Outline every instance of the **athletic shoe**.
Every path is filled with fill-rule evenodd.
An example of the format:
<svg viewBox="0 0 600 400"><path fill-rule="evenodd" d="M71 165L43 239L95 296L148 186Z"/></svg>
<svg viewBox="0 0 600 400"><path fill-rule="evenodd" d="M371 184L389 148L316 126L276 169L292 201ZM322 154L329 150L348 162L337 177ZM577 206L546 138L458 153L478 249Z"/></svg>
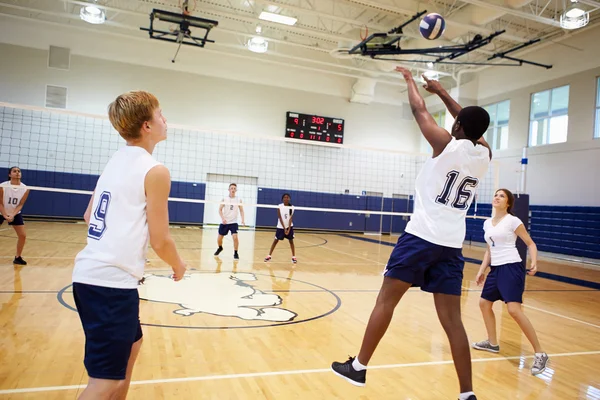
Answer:
<svg viewBox="0 0 600 400"><path fill-rule="evenodd" d="M532 365L531 371L532 375L536 375L540 374L545 371L547 363L549 359L548 355L545 353L541 353L539 356L535 354L534 360L533 367Z"/></svg>
<svg viewBox="0 0 600 400"><path fill-rule="evenodd" d="M356 371L352 365L355 357L350 357L346 362L342 363L337 362L333 362L331 366L332 371L337 375L345 379L352 384L356 386L365 386L366 382L366 370Z"/></svg>
<svg viewBox="0 0 600 400"><path fill-rule="evenodd" d="M487 351L494 353L498 353L500 348L499 349L499 345L493 345L488 341L490 340L485 340L471 344L473 348L478 350Z"/></svg>

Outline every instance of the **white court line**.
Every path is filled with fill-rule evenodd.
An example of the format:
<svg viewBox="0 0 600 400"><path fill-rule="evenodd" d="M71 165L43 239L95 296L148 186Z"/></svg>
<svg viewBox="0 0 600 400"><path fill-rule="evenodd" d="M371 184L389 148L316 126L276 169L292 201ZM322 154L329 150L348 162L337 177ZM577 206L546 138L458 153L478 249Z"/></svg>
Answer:
<svg viewBox="0 0 600 400"><path fill-rule="evenodd" d="M327 250L336 252L350 257L364 260L373 263L381 265L386 265L386 263L382 263L374 260L358 256L353 254L349 254L348 252L345 252L328 247L327 248L327 244L324 245L319 247ZM299 242L310 243L302 240L296 239L295 239L295 241L301 241Z"/></svg>
<svg viewBox="0 0 600 400"><path fill-rule="evenodd" d="M332 370L329 368L321 369L295 370L251 373L220 375L211 375L191 377L160 379L150 380L132 381L130 385L147 385L163 383L195 382L246 378L267 377L274 376L322 373L328 373ZM85 388L87 385L71 385L67 386L37 387L0 390L0 394L11 394L53 391L72 390ZM388 369L412 367L444 365L453 364L453 360L444 360L442 361L418 362L414 363L394 364L372 366L368 368L369 370L376 369ZM500 357L473 359L472 363L503 361L512 360L530 359L535 356L520 356ZM551 359L555 357L564 357L590 355L600 355L600 351L588 351L586 352L558 353L548 355Z"/></svg>
<svg viewBox="0 0 600 400"><path fill-rule="evenodd" d="M600 325L596 325L588 322L573 318L563 315L549 311L535 307L529 305L523 304L523 306L529 308L542 312L559 317L576 322L590 326L600 329Z"/></svg>
<svg viewBox="0 0 600 400"><path fill-rule="evenodd" d="M577 319L563 315L549 311L522 303L523 306L529 308L542 312L562 318L576 322L590 326L600 329L600 325L596 325L588 322ZM470 290L470 288L463 286L461 287L466 290Z"/></svg>

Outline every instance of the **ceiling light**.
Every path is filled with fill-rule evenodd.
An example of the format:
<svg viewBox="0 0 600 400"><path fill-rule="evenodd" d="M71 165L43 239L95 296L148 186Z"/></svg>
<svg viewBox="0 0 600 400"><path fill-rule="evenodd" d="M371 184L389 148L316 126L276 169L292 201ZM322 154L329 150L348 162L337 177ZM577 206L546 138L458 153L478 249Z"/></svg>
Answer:
<svg viewBox="0 0 600 400"><path fill-rule="evenodd" d="M265 39L261 37L254 37L249 40L247 45L249 50L256 53L265 53L268 49L268 41Z"/></svg>
<svg viewBox="0 0 600 400"><path fill-rule="evenodd" d="M81 8L80 13L80 18L84 21L93 24L101 24L105 22L106 18L105 12L100 8L94 5L90 5Z"/></svg>
<svg viewBox="0 0 600 400"><path fill-rule="evenodd" d="M278 14L271 13L269 12L264 11L259 15L259 19L282 24L289 25L295 25L297 21L297 18L290 17Z"/></svg>
<svg viewBox="0 0 600 400"><path fill-rule="evenodd" d="M433 62L427 62L427 66L429 69L433 69L434 65Z"/></svg>
<svg viewBox="0 0 600 400"><path fill-rule="evenodd" d="M589 22L589 13L584 9L578 5L576 0L571 0L572 3L565 11L560 17L560 26L565 29L577 29L586 26Z"/></svg>

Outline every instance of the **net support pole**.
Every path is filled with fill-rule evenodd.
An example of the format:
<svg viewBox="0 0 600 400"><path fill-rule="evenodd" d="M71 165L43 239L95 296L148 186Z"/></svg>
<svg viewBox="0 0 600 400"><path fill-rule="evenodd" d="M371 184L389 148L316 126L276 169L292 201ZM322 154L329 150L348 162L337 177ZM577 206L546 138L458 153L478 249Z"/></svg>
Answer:
<svg viewBox="0 0 600 400"><path fill-rule="evenodd" d="M520 188L519 193L525 193L527 192L526 185L526 177L528 161L527 154L527 147L523 147L523 150L521 162L521 171Z"/></svg>

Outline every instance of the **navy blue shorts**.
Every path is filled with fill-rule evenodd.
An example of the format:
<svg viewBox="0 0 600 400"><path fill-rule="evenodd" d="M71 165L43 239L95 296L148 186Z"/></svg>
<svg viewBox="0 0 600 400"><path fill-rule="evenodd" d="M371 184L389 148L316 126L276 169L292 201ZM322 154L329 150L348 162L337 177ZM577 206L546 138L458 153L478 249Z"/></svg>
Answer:
<svg viewBox="0 0 600 400"><path fill-rule="evenodd" d="M275 237L277 240L281 241L285 239L292 240L294 239L294 232L293 227L291 227L288 235L285 235L285 230L283 229L277 228Z"/></svg>
<svg viewBox="0 0 600 400"><path fill-rule="evenodd" d="M8 223L8 225L13 226L20 226L24 225L23 215L20 213L16 215L15 214L13 221ZM0 225L2 225L5 220L4 216L0 215Z"/></svg>
<svg viewBox="0 0 600 400"><path fill-rule="evenodd" d="M434 244L409 233L404 233L399 239L391 254L385 270L384 276L401 280L421 289L427 292L454 295L460 296L462 287L464 260L461 249L442 246Z"/></svg>
<svg viewBox="0 0 600 400"><path fill-rule="evenodd" d="M230 231L232 235L238 233L238 226L237 222L232 224L220 224L219 227L218 234L222 236L227 236L227 235Z"/></svg>
<svg viewBox="0 0 600 400"><path fill-rule="evenodd" d="M522 303L522 296L525 288L526 268L522 262L518 262L497 266L492 266L491 270L486 279L481 297L489 301L494 302L498 300L502 300L506 303L513 302Z"/></svg>
<svg viewBox="0 0 600 400"><path fill-rule="evenodd" d="M73 283L73 294L78 313L81 320L86 338L84 364L90 377L100 379L124 380L131 351L132 345L143 337L139 317L139 297L137 289L122 289L103 287L79 283Z"/></svg>

